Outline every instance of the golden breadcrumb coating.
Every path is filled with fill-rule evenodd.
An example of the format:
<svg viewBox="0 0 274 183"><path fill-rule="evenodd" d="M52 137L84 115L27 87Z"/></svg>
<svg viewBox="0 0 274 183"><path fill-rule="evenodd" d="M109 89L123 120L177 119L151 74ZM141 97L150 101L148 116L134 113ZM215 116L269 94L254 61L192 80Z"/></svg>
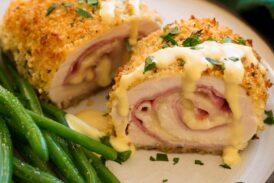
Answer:
<svg viewBox="0 0 274 183"><path fill-rule="evenodd" d="M91 40L109 31L114 27L124 23L129 23L137 16L132 14L132 9L126 1L115 8L115 19L110 23L106 23L101 20L100 11L100 0L99 7L94 8L86 3L79 4L77 0L67 0L63 1L53 0L13 0L7 10L5 14L0 32L1 46L4 50L12 53L17 65L19 72L25 76L40 93L48 92L50 82L61 64L65 61L68 55L74 50L87 41ZM158 22L160 19L157 13L149 9L145 4L141 3L139 19L151 19ZM92 18L88 18L81 16L75 11L80 8L91 13ZM48 8L55 3L57 6L47 17L46 15ZM64 3L70 4L70 6L65 6Z"/></svg>
<svg viewBox="0 0 274 183"><path fill-rule="evenodd" d="M245 40L237 34L227 27L220 27L218 22L214 19L198 19L193 16L188 20L182 20L179 22L175 22L166 26L163 30L158 30L142 40L138 43L132 56L130 61L125 65L118 69L115 79L115 84L110 94L109 107L110 109L112 106L112 101L115 97L114 93L119 84L121 76L130 73L135 70L135 68L144 63L146 58L167 44L161 37L163 35L174 27L178 26L180 31L174 38L177 41L178 45L182 45L183 41L189 37L192 34L198 31L202 30L200 37L200 41L201 43L208 40L213 40L222 43L225 37L229 37L234 44L241 40L245 41L247 46L252 46L252 40ZM272 85L270 81L266 79L266 73L256 65L245 61L243 57L242 62L244 66L245 72L242 86L250 97L257 110L258 119L262 119L265 106L268 95L266 90ZM184 68L180 64L179 59L178 62L173 64L166 68L162 69L157 68L156 72L149 72L144 75L144 77L134 82L130 87L135 86L145 80L156 78L162 75L172 75L173 73L176 75L184 72ZM208 69L202 73L204 75L208 75L223 78L222 69L214 67L213 69ZM254 51L257 58L260 61L258 54ZM262 129L262 126L258 127Z"/></svg>

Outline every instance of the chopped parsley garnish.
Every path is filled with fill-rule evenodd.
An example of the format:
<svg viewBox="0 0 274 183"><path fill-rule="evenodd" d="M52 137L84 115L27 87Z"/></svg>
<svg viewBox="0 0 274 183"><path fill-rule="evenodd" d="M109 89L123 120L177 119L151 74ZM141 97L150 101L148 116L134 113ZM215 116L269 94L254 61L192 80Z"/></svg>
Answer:
<svg viewBox="0 0 274 183"><path fill-rule="evenodd" d="M150 156L150 160L153 161L169 161L167 154L162 153L157 153L156 156L156 158L152 157L154 156Z"/></svg>
<svg viewBox="0 0 274 183"><path fill-rule="evenodd" d="M62 4L65 8L66 10L72 6L73 4L69 2L63 2Z"/></svg>
<svg viewBox="0 0 274 183"><path fill-rule="evenodd" d="M264 119L264 123L269 125L273 125L274 123L274 119L272 110L268 110L268 112L266 109L265 113L267 117Z"/></svg>
<svg viewBox="0 0 274 183"><path fill-rule="evenodd" d="M231 43L231 38L227 36L225 38L224 36L223 43Z"/></svg>
<svg viewBox="0 0 274 183"><path fill-rule="evenodd" d="M163 49L170 47L167 45L164 45L160 48Z"/></svg>
<svg viewBox="0 0 274 183"><path fill-rule="evenodd" d="M225 164L220 164L222 165L218 165L226 169L231 169L231 167L229 165Z"/></svg>
<svg viewBox="0 0 274 183"><path fill-rule="evenodd" d="M194 50L198 50L203 49L203 47L195 46L191 47L190 49Z"/></svg>
<svg viewBox="0 0 274 183"><path fill-rule="evenodd" d="M217 60L207 57L206 56L206 60L212 64L212 65L217 66L221 66L223 68L224 67L224 63L221 62Z"/></svg>
<svg viewBox="0 0 274 183"><path fill-rule="evenodd" d="M47 9L46 16L48 16L57 8L57 4L53 4Z"/></svg>
<svg viewBox="0 0 274 183"><path fill-rule="evenodd" d="M132 48L131 43L130 45L129 39L125 39L125 45L128 52L132 52L133 51Z"/></svg>
<svg viewBox="0 0 274 183"><path fill-rule="evenodd" d="M88 18L92 18L92 15L87 11L83 9L79 8L77 8L76 12L81 16Z"/></svg>
<svg viewBox="0 0 274 183"><path fill-rule="evenodd" d="M205 164L200 160L195 160L195 164L197 165L201 165L201 166Z"/></svg>
<svg viewBox="0 0 274 183"><path fill-rule="evenodd" d="M156 68L156 63L152 60L155 59L151 56L148 56L145 61L144 72L143 73L147 72L148 71L152 70Z"/></svg>
<svg viewBox="0 0 274 183"><path fill-rule="evenodd" d="M246 45L246 41L243 39L240 38L236 40L236 43L244 45Z"/></svg>
<svg viewBox="0 0 274 183"><path fill-rule="evenodd" d="M156 160L159 161L169 161L167 154L161 153L157 153L156 156Z"/></svg>
<svg viewBox="0 0 274 183"><path fill-rule="evenodd" d="M178 45L176 41L173 37L181 31L179 29L177 25L176 27L172 28L169 32L164 35L161 36L161 38L167 42L169 42L173 45Z"/></svg>
<svg viewBox="0 0 274 183"><path fill-rule="evenodd" d="M175 35L179 33L180 31L178 27L178 26L174 27L168 32L168 34Z"/></svg>
<svg viewBox="0 0 274 183"><path fill-rule="evenodd" d="M200 30L196 32L191 34L192 35L183 41L183 46L186 47L195 46L200 43L200 40L199 39L202 32L202 30Z"/></svg>
<svg viewBox="0 0 274 183"><path fill-rule="evenodd" d="M81 4L86 2L86 0L78 0L78 3Z"/></svg>
<svg viewBox="0 0 274 183"><path fill-rule="evenodd" d="M98 5L98 0L87 0L88 5L90 5L94 7L95 9Z"/></svg>
<svg viewBox="0 0 274 183"><path fill-rule="evenodd" d="M217 41L217 40L211 37L206 40L208 41Z"/></svg>
<svg viewBox="0 0 274 183"><path fill-rule="evenodd" d="M239 61L239 58L237 57L229 57L228 59L234 62Z"/></svg>
<svg viewBox="0 0 274 183"><path fill-rule="evenodd" d="M173 160L173 165L177 164L178 163L180 159L178 157L174 157Z"/></svg>
<svg viewBox="0 0 274 183"><path fill-rule="evenodd" d="M163 179L162 182L164 183L168 182L168 179Z"/></svg>

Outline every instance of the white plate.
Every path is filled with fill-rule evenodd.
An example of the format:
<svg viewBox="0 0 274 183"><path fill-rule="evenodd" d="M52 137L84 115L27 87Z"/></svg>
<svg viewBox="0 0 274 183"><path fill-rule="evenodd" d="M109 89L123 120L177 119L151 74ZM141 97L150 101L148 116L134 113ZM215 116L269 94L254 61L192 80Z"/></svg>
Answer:
<svg viewBox="0 0 274 183"><path fill-rule="evenodd" d="M122 182L127 183L161 183L165 178L171 183L195 183L199 182L208 183L231 183L235 182L254 183L262 183L266 181L274 169L274 127L266 127L265 131L259 135L260 139L251 141L247 149L241 153L242 159L242 163L231 170L225 169L219 166L222 162L220 156L192 154L169 154L170 162L153 162L148 159L151 155L155 156L156 151L139 151L128 161L122 165L112 162L107 163L108 167L115 173ZM274 83L274 56L272 51L262 39L249 27L243 22L233 15L219 7L206 1L198 0L146 0L149 5L160 12L164 19L164 23L168 23L182 18L186 19L193 15L197 17L208 17L215 18L223 25L229 26L236 32L246 38L252 39L255 48L264 60L264 63L269 70L269 76ZM105 103L108 90L106 90L93 97L94 105L90 106L86 105L87 102L83 102L78 106L68 110L71 112L76 112L86 108L105 110ZM270 98L268 102L268 109L274 109L273 88L270 91ZM0 10L1 15L9 1L7 0L1 0ZM196 158L204 162L204 166L200 166L193 164ZM179 157L180 159L179 164L173 165L172 158Z"/></svg>

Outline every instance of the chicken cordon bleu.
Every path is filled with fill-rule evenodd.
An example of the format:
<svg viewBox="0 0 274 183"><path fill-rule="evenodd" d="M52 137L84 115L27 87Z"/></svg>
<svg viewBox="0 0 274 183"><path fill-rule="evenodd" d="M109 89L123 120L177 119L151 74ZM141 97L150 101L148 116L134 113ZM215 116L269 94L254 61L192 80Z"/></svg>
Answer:
<svg viewBox="0 0 274 183"><path fill-rule="evenodd" d="M68 106L96 91L103 87L108 86L112 80L112 74L116 68L129 59L130 51L137 41L152 32L160 28L161 20L159 16L156 12L151 10L143 3L138 0L104 0L86 1L68 0L64 1L52 0L13 0L5 13L0 33L1 41L1 45L5 52L11 53L15 60L17 68L22 75L27 78L36 89L42 94L60 106Z"/></svg>
<svg viewBox="0 0 274 183"><path fill-rule="evenodd" d="M162 30L158 30L139 42L130 61L118 70L113 88L110 94L109 106L117 137L134 144L137 148L152 149L157 149L170 152L194 152L222 154L225 164L233 165L240 161L238 152L247 146L248 142L258 131L263 129L263 118L266 101L268 96L267 91L271 84L266 77L266 69L262 66L259 55L253 50L251 41L244 39L226 27L221 27L215 19L197 19L191 16L190 20L177 22L168 25Z"/></svg>

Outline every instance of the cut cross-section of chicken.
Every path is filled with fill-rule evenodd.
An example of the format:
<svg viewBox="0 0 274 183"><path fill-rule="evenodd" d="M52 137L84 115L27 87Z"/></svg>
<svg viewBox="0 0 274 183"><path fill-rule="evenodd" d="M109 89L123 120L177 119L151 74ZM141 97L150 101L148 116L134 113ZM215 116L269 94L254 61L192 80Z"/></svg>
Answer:
<svg viewBox="0 0 274 183"><path fill-rule="evenodd" d="M26 1L17 0L12 1L5 14L0 32L1 44L4 50L11 53L14 58L19 72L25 76L39 92L60 106L66 107L74 103L98 90L107 86L111 83L114 72L118 67L128 61L130 57L129 46L133 48L137 41L160 28L161 20L158 14L150 9L142 2L129 0L123 1L115 1L109 0L99 1L98 6L94 7L85 2L80 4L76 1L69 1L70 6L65 6L57 0L35 1ZM55 8L49 12L49 9L53 3Z"/></svg>
<svg viewBox="0 0 274 183"><path fill-rule="evenodd" d="M271 84L266 77L266 69L260 64L260 59L251 46L249 42L245 41L246 45L236 43L238 39L243 39L229 29L220 27L215 20L205 19L197 19L193 17L188 21L176 22L167 26L164 30L159 30L139 42L129 63L122 67L116 77L116 82L110 95L109 105L116 132L117 138L126 138L139 148L167 150L173 152L192 152L223 153L224 162L229 165L234 165L240 160L238 152L246 147L248 142L263 126L263 117L265 105L267 98L267 91ZM231 42L226 43L222 42L224 37L230 37Z"/></svg>

